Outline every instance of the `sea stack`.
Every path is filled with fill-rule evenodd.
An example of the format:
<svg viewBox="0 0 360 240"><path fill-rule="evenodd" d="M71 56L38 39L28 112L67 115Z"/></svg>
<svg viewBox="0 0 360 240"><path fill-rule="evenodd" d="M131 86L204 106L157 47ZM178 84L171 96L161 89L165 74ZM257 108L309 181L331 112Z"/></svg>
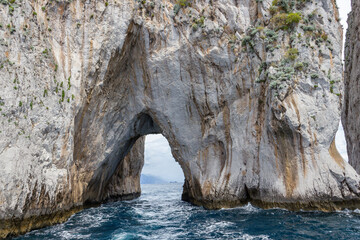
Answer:
<svg viewBox="0 0 360 240"><path fill-rule="evenodd" d="M132 0L86 1L36 1L25 0L14 3L5 1L0 10L0 80L0 105L1 110L0 147L0 237L19 234L37 228L65 221L70 215L84 207L110 200L136 198L140 193L139 176L143 163L144 135L161 132L168 140L174 157L184 172L185 180L182 199L209 209L233 207L249 203L265 208L280 207L292 210L311 209L329 211L360 206L359 174L338 154L334 140L340 120L343 99L342 32L335 0L310 1L266 0L233 1L227 0L136 1ZM351 120L348 129L360 121ZM344 117L346 124L349 117L348 112ZM352 94L354 104L358 97ZM350 87L356 93L356 85Z"/></svg>
<svg viewBox="0 0 360 240"><path fill-rule="evenodd" d="M359 53L360 48L359 43L359 38L360 30L359 32L360 20L360 2L355 0L352 3L352 11L349 15L348 22L348 28L345 49L345 91L344 108L342 118L347 144L349 163L355 168L358 173L360 173L360 107L359 103L360 99L360 70L359 66L360 62Z"/></svg>

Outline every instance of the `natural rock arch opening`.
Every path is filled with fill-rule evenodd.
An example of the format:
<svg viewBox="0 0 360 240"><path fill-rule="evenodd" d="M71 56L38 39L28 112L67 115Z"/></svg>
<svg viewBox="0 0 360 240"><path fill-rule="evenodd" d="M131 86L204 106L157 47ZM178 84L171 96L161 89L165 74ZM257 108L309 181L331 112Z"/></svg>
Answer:
<svg viewBox="0 0 360 240"><path fill-rule="evenodd" d="M145 136L144 153L144 165L141 171L140 182L141 186L151 184L163 184L174 183L179 184L184 183L184 175L180 165L176 161L172 155L170 146L166 138L161 134L150 134Z"/></svg>
<svg viewBox="0 0 360 240"><path fill-rule="evenodd" d="M118 148L109 153L103 162L96 168L83 196L83 200L85 204L101 202L111 200L125 200L134 198L140 196L140 177L144 162L144 152L145 136L149 134L163 134L162 130L149 114L145 113L141 113L136 116L131 127L128 134L122 138L118 139L116 144ZM175 147L169 143L174 158L180 165L183 170L184 176L190 176L189 170L181 159L175 154L174 155Z"/></svg>
<svg viewBox="0 0 360 240"><path fill-rule="evenodd" d="M180 66L172 64L171 57L167 51L157 54L164 54L169 57L151 59L149 51L149 39L155 41L154 37L140 26L131 21L122 48L115 51L110 59L105 76L99 80L95 72L95 84L86 91L86 97L75 119L75 128L73 162L71 170L72 199L77 204L100 202L114 195L106 190L122 159L127 158L131 148L143 135L159 133L163 134L170 144L173 156L180 165L184 173L185 181L182 199L201 205L208 203L208 208L215 208L238 205L240 201L236 195L229 192L216 196L223 188L228 189L230 165L226 163L227 158L231 158L231 140L229 127L224 127L224 121L229 125L229 110L224 99L208 99L202 90L204 86L199 82L200 89L195 89L187 82L180 81L184 75L202 79L205 69L193 68L185 59L181 60L185 65ZM219 136L210 128L217 128L221 131L225 130L225 135ZM215 105L216 114L210 105L218 104L214 102L220 101L220 110ZM234 192L241 192L240 196L246 194L243 188L236 188ZM138 195L135 187L128 187L136 190L126 193L134 196ZM210 88L216 88L215 82L205 84ZM168 83L170 79L179 85L175 87ZM214 121L215 116L221 122L216 125ZM143 147L143 143L139 143L134 149ZM196 93L201 92L202 97L197 99ZM177 69L185 72L175 72L170 69ZM172 54L179 54L179 48ZM217 187L214 182L221 182ZM193 58L200 57L195 54Z"/></svg>

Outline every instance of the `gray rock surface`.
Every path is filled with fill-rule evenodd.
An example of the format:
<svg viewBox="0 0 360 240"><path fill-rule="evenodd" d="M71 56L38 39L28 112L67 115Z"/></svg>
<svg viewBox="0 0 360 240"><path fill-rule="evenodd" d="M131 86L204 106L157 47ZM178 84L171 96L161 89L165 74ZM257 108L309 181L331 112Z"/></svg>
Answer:
<svg viewBox="0 0 360 240"><path fill-rule="evenodd" d="M298 1L296 6L284 5L272 6L272 0L230 1L183 1L183 6L173 1L154 0L144 3L132 0L116 1L25 1L9 3L0 9L0 62L1 129L0 140L0 236L23 233L31 229L60 222L89 203L100 203L106 200L136 197L139 193L139 176L143 161L143 135L160 132L168 139L174 157L182 167L185 177L183 199L213 209L235 206L250 202L261 207L284 207L290 209L316 209L328 211L358 206L360 177L350 165L343 160L336 150L334 139L339 124L343 89L341 56L342 30L334 0L325 0L314 2ZM301 22L298 16L295 12L302 12Z"/></svg>
<svg viewBox="0 0 360 240"><path fill-rule="evenodd" d="M360 57L359 27L360 21L360 3L357 1L352 1L352 11L349 15L348 22L349 27L348 29L345 50L345 90L344 109L342 117L342 121L344 125L344 129L347 143L347 147L349 159L349 163L355 168L358 173L360 172L360 107L359 103L360 99L360 81L359 83L360 75Z"/></svg>
<svg viewBox="0 0 360 240"><path fill-rule="evenodd" d="M133 199L140 196L141 191L140 180L141 171L143 167L144 163L144 143L145 137L140 137L135 143L123 161L119 161L115 171L110 180L105 187L101 187L101 194L102 198L101 201L128 200Z"/></svg>

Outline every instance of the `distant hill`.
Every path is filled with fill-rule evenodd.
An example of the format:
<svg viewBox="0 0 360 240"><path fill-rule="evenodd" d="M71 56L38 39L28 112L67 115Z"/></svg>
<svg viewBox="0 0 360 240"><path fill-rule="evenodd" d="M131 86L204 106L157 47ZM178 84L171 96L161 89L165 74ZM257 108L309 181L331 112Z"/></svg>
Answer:
<svg viewBox="0 0 360 240"><path fill-rule="evenodd" d="M158 177L150 175L142 174L141 173L140 182L142 184L161 184L168 183L168 182Z"/></svg>

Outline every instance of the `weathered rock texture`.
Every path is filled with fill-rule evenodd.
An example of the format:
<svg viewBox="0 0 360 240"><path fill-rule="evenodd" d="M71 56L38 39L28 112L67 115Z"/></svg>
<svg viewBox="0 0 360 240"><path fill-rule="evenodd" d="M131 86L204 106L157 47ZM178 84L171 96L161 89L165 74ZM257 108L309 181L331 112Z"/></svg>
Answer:
<svg viewBox="0 0 360 240"><path fill-rule="evenodd" d="M107 199L119 199L139 196L139 175L143 162L143 140L137 140L149 133L161 133L168 139L174 157L182 167L185 177L183 199L208 208L232 207L249 202L265 208L278 206L290 209L312 209L329 210L358 206L360 178L351 166L344 162L335 148L334 139L340 118L342 88L341 29L334 0L313 1L295 1L296 5L285 4L291 1L278 1L277 6L271 6L272 0L256 1L208 0L182 1L183 5L170 1L102 1L23 1L0 8L1 57L0 88L2 121L0 137L0 236L22 233L34 228L61 221L87 203L99 203ZM135 150L127 157L135 143Z"/></svg>
<svg viewBox="0 0 360 240"><path fill-rule="evenodd" d="M101 197L100 201L117 200L128 200L133 199L140 196L141 191L140 184L140 177L142 168L144 164L144 141L145 137L142 137L137 140L133 146L130 151L122 161L118 161L115 171L112 175L109 182L108 180L105 185L97 188L102 192L98 193ZM96 185L98 182L94 181L92 182ZM111 169L113 172L114 168Z"/></svg>
<svg viewBox="0 0 360 240"><path fill-rule="evenodd" d="M360 172L360 96L360 56L360 38L359 36L360 32L359 28L360 24L360 1L352 1L352 11L349 16L348 21L348 27L345 51L345 94L344 109L342 117L347 144L349 163L355 168L358 173Z"/></svg>

